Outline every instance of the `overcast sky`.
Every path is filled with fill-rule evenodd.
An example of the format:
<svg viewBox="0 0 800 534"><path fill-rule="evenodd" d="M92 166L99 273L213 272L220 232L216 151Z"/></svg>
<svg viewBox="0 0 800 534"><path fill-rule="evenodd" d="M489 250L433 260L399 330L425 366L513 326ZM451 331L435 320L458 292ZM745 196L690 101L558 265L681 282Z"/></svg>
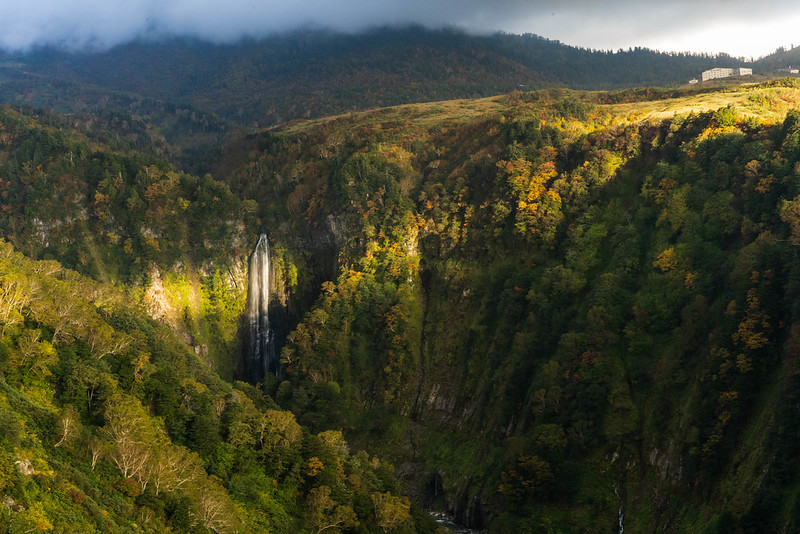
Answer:
<svg viewBox="0 0 800 534"><path fill-rule="evenodd" d="M800 45L800 3L796 0L766 0L756 3L750 0L358 0L0 0L0 48L20 50L47 44L78 48L104 48L142 36L151 37L189 35L219 42L232 41L244 36L258 37L303 26L325 27L339 30L352 31L383 24L419 23L430 27L455 26L477 32L507 31L513 33L533 33L568 44L606 50L642 46L667 51L726 52L735 56L758 57L770 53L780 46Z"/></svg>

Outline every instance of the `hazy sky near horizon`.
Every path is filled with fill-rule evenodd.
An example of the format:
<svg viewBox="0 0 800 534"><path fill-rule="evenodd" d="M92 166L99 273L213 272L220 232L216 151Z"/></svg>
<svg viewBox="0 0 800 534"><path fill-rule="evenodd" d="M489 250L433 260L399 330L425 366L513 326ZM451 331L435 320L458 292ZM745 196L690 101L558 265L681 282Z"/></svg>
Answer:
<svg viewBox="0 0 800 534"><path fill-rule="evenodd" d="M378 25L418 23L430 27L454 26L477 32L533 33L571 45L607 50L640 46L666 51L723 52L748 58L766 55L780 46L800 45L800 1L766 0L755 7L752 0L604 0L198 0L0 0L0 49L23 50L44 45L55 45L73 49L110 47L139 37L154 38L183 35L219 42L229 42L244 37L260 37L301 27L322 27L346 31L355 31Z"/></svg>

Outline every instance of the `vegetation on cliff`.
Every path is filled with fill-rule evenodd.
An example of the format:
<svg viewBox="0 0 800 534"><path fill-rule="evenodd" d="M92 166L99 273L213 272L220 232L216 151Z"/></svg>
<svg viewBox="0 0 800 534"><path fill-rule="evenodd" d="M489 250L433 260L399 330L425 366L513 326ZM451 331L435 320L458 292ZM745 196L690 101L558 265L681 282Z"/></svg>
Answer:
<svg viewBox="0 0 800 534"><path fill-rule="evenodd" d="M797 272L800 235L800 115L795 108L800 89L785 79L756 86L687 93L658 90L590 93L555 90L511 93L503 97L402 106L290 124L235 138L207 162L212 174L200 178L171 168L157 145L147 147L55 114L3 107L0 116L0 281L0 459L1 525L10 529L153 531L426 531L433 526L417 505L448 509L462 522L495 531L597 531L617 528L622 510L626 529L723 532L796 529L800 516L797 500ZM234 380L247 253L261 230L269 230L282 305L291 330L282 349L283 377L254 387Z"/></svg>
<svg viewBox="0 0 800 534"><path fill-rule="evenodd" d="M244 234L256 224L250 210L222 182L176 173L155 156L117 152L72 130L56 116L35 117L7 108L0 115L2 178L2 229L9 242L0 242L0 493L0 531L141 532L328 531L342 529L370 532L390 526L404 532L433 528L432 521L409 505L390 465L362 451L352 451L339 431L310 432L259 390L231 379L239 346L238 329L243 303L242 276L235 272L247 252ZM59 260L101 281L78 274L52 258ZM26 259L16 248L42 260Z"/></svg>
<svg viewBox="0 0 800 534"><path fill-rule="evenodd" d="M235 532L240 531L319 532L333 528L369 532L389 527L403 532L431 528L424 515L412 520L410 503L401 494L391 466L362 451L352 453L339 431L310 432L299 425L291 413L279 409L272 400L248 384L224 382L166 327L151 320L119 290L78 275L51 260L30 261L4 242L0 244L0 324L0 490L3 496L0 523L3 532Z"/></svg>
<svg viewBox="0 0 800 534"><path fill-rule="evenodd" d="M273 131L251 141L264 151L228 179L232 189L259 200L264 220L288 221L287 235L308 227L338 233L340 276L323 285L319 300L290 335L283 353L287 381L273 388L276 400L311 428L342 428L354 441L368 443L411 473L417 499L433 501L435 488L445 488L445 505L463 521L494 530L562 531L611 529L622 507L629 528L694 531L780 529L797 524L792 448L797 436L792 414L795 369L798 169L796 85L787 82L653 103L611 106L594 104L609 96L555 91L519 94L462 108L436 104L353 115ZM698 110L658 116L659 106ZM713 107L721 96L729 105Z"/></svg>

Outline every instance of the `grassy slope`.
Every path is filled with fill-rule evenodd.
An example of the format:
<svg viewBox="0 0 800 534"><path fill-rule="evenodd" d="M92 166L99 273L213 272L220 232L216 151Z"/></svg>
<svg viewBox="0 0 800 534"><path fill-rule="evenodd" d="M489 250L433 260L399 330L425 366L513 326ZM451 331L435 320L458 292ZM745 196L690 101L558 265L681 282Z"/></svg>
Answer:
<svg viewBox="0 0 800 534"><path fill-rule="evenodd" d="M770 87L771 82L760 84L748 84L723 88L708 93L656 101L612 105L608 106L612 113L622 116L632 116L639 120L670 118L675 115L696 114L715 110L730 105L735 106L742 115L755 118L768 123L774 123L782 121L787 111L795 107L797 100L797 91L791 88L781 87Z"/></svg>
<svg viewBox="0 0 800 534"><path fill-rule="evenodd" d="M787 111L796 107L798 91L789 80L787 87L778 80L754 84L731 85L698 91L692 88L676 92L679 96L664 99L660 98L649 99L647 93L642 93L638 90L613 92L597 91L571 91L559 89L539 92L555 100L566 95L590 102L596 102L610 99L602 96L610 95L614 98L622 98L629 93L634 101L620 104L599 104L599 108L622 120L633 120L640 122L650 119L666 119L678 115L698 114L719 109L729 105L735 106L740 114L759 118L762 122L773 123L782 121ZM356 127L378 124L411 126L426 129L468 123L474 120L503 113L512 113L516 102L505 95L488 98L440 101L427 103L403 105L306 120L298 120L274 127L271 131L290 136L303 134L309 135L324 125L341 123ZM657 90L651 94L658 96Z"/></svg>

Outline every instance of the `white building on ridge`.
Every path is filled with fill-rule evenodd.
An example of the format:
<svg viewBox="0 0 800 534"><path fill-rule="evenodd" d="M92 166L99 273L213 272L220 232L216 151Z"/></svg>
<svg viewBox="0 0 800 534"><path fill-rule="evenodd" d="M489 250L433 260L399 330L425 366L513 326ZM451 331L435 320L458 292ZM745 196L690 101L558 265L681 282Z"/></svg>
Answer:
<svg viewBox="0 0 800 534"><path fill-rule="evenodd" d="M702 73L702 81L707 81L712 79L723 78L728 77L733 75L733 68L712 68L714 69L707 70Z"/></svg>
<svg viewBox="0 0 800 534"><path fill-rule="evenodd" d="M702 81L707 81L713 79L730 77L731 76L741 76L752 75L752 68L715 68L702 72Z"/></svg>

